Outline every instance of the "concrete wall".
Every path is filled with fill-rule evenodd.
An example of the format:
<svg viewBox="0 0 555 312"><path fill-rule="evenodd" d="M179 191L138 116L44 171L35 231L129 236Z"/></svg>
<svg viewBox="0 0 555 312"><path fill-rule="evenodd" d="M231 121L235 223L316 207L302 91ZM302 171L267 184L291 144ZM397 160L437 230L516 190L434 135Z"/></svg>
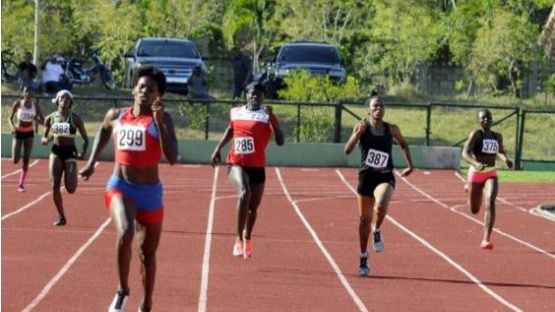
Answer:
<svg viewBox="0 0 555 312"><path fill-rule="evenodd" d="M345 155L342 144L329 143L325 144L313 144L293 143L280 147L271 142L266 152L268 164L276 166L341 167L357 167L360 163L360 152L356 148L351 155ZM411 152L414 164L418 168L458 169L460 162L460 148L448 147L435 147L411 146ZM178 143L182 162L189 163L209 163L212 152L217 142L200 140L183 140ZM33 158L46 158L50 152L50 146L40 145L40 136L35 136L35 142L32 155ZM2 134L2 148L1 153L2 157L11 157L12 136L8 134ZM407 167L398 146L394 146L393 159L396 167ZM101 156L101 160L113 160L113 148L110 142ZM229 143L222 152L222 157L226 156ZM77 138L78 150L81 146L81 140Z"/></svg>

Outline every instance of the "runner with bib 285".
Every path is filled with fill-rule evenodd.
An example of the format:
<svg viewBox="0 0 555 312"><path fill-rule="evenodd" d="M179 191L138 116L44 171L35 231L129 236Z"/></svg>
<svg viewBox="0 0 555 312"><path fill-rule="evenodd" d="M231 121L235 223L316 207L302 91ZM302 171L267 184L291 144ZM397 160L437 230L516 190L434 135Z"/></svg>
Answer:
<svg viewBox="0 0 555 312"><path fill-rule="evenodd" d="M384 104L378 96L370 98L367 102L368 108L368 117L356 124L352 134L345 146L345 153L350 154L358 142L361 153L361 165L359 171L359 181L357 191L357 200L360 218L359 223L360 258L359 275L367 276L370 270L367 263L368 257L367 248L371 226L373 234L373 245L375 252L383 251L383 239L380 229L382 223L386 215L388 206L395 186L395 178L393 172L392 145L394 140L398 143L408 166L400 175L407 176L414 170L408 145L402 135L398 126L383 121L385 110ZM376 222L372 225L373 214Z"/></svg>

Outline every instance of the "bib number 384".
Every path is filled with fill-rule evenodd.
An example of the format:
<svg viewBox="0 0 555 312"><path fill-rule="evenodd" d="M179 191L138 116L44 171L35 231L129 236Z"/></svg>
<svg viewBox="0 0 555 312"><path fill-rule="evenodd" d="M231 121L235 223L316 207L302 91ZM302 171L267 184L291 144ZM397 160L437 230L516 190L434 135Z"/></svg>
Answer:
<svg viewBox="0 0 555 312"><path fill-rule="evenodd" d="M381 169L386 168L388 162L389 154L382 151L371 149L369 149L367 157L365 162L367 166L372 167L370 168Z"/></svg>
<svg viewBox="0 0 555 312"><path fill-rule="evenodd" d="M255 152L254 138L252 137L239 137L234 139L234 146L235 152L238 156L239 155L251 154Z"/></svg>
<svg viewBox="0 0 555 312"><path fill-rule="evenodd" d="M117 146L119 150L142 151L146 150L145 137L145 130L143 127L129 126L125 126L118 129Z"/></svg>

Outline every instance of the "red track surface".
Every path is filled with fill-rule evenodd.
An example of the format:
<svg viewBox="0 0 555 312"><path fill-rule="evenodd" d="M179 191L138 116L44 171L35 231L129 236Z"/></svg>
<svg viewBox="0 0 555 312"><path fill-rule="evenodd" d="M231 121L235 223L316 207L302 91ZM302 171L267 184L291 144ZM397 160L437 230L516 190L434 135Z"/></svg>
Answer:
<svg viewBox="0 0 555 312"><path fill-rule="evenodd" d="M387 220L383 226L385 251L370 254L371 278L361 278L357 275L358 251L356 199L350 187L356 187L356 170L321 168L267 168L266 191L253 237L255 249L254 257L248 261L230 256L234 238L235 194L222 166L217 172L208 166L173 166L161 165L161 174L165 189L166 214L162 239L158 254L158 272L154 307L156 311L521 311L555 311L555 223L549 219L531 214L528 210L540 203L554 200L555 184L501 184L493 251L480 250L479 246L483 231L483 212L475 216L470 216L462 183L452 171L416 171L406 182L399 177ZM30 169L26 193L16 193L17 174L5 176L20 168L2 159L2 311L106 311L116 289L114 232L103 204L103 188L112 170L113 163L100 163L91 181L81 182L75 195L63 194L68 222L67 227L57 228L51 225L56 216L47 175L47 160L42 159ZM141 295L138 260L135 250L131 275L131 295L129 311L136 311Z"/></svg>

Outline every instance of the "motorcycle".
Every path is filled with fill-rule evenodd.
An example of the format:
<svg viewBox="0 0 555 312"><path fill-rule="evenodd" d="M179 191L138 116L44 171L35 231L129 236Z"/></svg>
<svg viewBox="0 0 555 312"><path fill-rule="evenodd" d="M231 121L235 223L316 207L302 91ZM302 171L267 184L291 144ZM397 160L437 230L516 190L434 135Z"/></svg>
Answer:
<svg viewBox="0 0 555 312"><path fill-rule="evenodd" d="M76 84L85 84L94 83L97 76L98 75L106 88L111 90L115 88L116 84L111 71L99 58L97 51L91 52L90 57L93 61L93 65L88 68L84 68L84 64L83 60L75 58L65 59L62 63L66 78L67 77L71 85Z"/></svg>

